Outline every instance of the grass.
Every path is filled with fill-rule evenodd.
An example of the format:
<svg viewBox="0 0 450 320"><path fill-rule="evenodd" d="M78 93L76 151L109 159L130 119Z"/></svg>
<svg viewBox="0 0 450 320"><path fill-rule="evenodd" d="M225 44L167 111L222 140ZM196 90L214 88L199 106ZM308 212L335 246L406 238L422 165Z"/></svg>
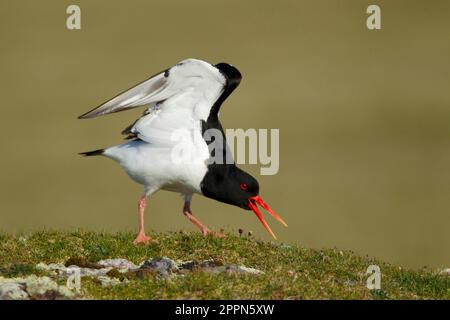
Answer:
<svg viewBox="0 0 450 320"><path fill-rule="evenodd" d="M199 272L164 279L156 276L133 280L114 287L102 287L95 279L83 278L81 283L85 297L96 299L292 299L450 299L450 277L428 270L408 270L366 257L359 256L351 252L334 249L317 250L304 248L300 246L258 241L251 237L228 235L225 239L205 238L196 233L190 234L182 232L150 234L160 241L160 245L141 246L137 247L132 244L133 233L118 233L112 234L80 231L74 232L55 232L43 231L24 235L15 235L0 234L0 275L7 277L21 276L29 274L41 274L34 266L40 262L50 263L59 262L63 263L72 257L81 257L93 262L108 258L125 258L137 264L150 258L166 256L176 260L200 260L213 259L226 263L235 263L263 270L266 274L245 276L224 274L217 275ZM372 264L380 266L382 274L381 290L367 290L365 269Z"/></svg>

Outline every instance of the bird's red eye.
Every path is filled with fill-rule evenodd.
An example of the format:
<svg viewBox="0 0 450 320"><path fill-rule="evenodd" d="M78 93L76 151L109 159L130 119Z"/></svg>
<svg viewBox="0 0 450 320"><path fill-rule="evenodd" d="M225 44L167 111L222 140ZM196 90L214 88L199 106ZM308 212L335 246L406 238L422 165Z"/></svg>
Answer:
<svg viewBox="0 0 450 320"><path fill-rule="evenodd" d="M240 185L240 189L243 190L247 190L248 189L248 185L244 183L241 183Z"/></svg>

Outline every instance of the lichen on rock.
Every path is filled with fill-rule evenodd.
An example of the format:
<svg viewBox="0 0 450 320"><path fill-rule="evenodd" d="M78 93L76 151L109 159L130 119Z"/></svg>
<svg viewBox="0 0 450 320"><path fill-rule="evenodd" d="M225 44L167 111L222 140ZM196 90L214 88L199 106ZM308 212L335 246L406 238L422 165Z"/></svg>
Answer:
<svg viewBox="0 0 450 320"><path fill-rule="evenodd" d="M82 258L71 258L64 263L53 263L47 264L42 262L36 265L36 270L44 272L47 276L40 276L32 275L25 278L0 278L0 299L72 299L80 296L63 286L58 285L52 278L67 279L72 276L84 277L90 277L103 286L116 286L137 279L142 279L150 277L168 277L185 275L191 272L206 272L214 274L224 273L229 274L243 274L256 275L264 273L259 270L236 264L225 264L221 261L211 259L202 261L175 261L167 257L156 257L142 262L139 266L128 260L119 258L101 260L97 262L92 262Z"/></svg>
<svg viewBox="0 0 450 320"><path fill-rule="evenodd" d="M32 275L21 278L6 278L0 277L0 300L27 300L31 299L35 300L56 299L72 299L76 297L76 293L73 292L65 286L61 286L47 276L40 277Z"/></svg>

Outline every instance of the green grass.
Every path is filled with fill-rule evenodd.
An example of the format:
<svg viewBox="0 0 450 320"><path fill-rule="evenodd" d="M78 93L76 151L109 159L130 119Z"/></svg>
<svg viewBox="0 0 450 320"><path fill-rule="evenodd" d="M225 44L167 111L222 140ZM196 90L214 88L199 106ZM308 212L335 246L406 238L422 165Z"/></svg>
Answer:
<svg viewBox="0 0 450 320"><path fill-rule="evenodd" d="M299 246L257 241L251 237L228 235L225 239L205 238L196 233L154 233L150 235L160 240L160 245L141 246L137 247L132 244L133 233L119 233L113 234L78 231L74 232L55 232L43 231L30 234L16 235L0 234L0 275L7 277L22 276L28 274L39 274L35 267L37 263L64 262L73 257L81 257L93 262L108 258L125 258L137 264L150 258L166 256L176 260L200 260L213 259L226 263L235 263L262 270L266 274L249 276L222 274L218 275L195 271L183 276L164 278L151 276L141 279L132 279L130 282L113 287L102 287L95 279L82 278L82 287L85 296L96 299L304 299L450 299L450 278L428 270L413 271L407 270L349 252L336 249L316 250L304 248ZM370 291L366 287L366 268L373 263L379 265L382 273L381 290Z"/></svg>

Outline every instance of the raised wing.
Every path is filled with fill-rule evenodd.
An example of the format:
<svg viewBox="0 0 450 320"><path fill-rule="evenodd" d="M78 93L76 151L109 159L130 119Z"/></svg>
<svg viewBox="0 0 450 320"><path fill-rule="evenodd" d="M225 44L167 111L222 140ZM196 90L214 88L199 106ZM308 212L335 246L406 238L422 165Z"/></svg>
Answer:
<svg viewBox="0 0 450 320"><path fill-rule="evenodd" d="M80 119L92 118L141 106L148 105L153 106L164 101L171 100L184 96L187 100L185 104L187 108L193 108L197 117L204 119L208 116L211 108L218 99L226 86L227 82L226 75L214 66L204 61L195 59L187 59L141 83L120 94L96 108L80 116ZM168 107L169 103L163 103Z"/></svg>
<svg viewBox="0 0 450 320"><path fill-rule="evenodd" d="M96 108L79 117L80 119L92 118L141 106L148 105L147 109L142 117L122 132L130 137L138 137L142 140L156 145L167 146L173 144L172 140L175 130L184 129L188 131L197 130L203 120L205 123L209 119L216 121L221 104L237 86L241 79L241 75L237 69L225 63L221 63L214 66L204 61L195 59L187 59L122 93Z"/></svg>

